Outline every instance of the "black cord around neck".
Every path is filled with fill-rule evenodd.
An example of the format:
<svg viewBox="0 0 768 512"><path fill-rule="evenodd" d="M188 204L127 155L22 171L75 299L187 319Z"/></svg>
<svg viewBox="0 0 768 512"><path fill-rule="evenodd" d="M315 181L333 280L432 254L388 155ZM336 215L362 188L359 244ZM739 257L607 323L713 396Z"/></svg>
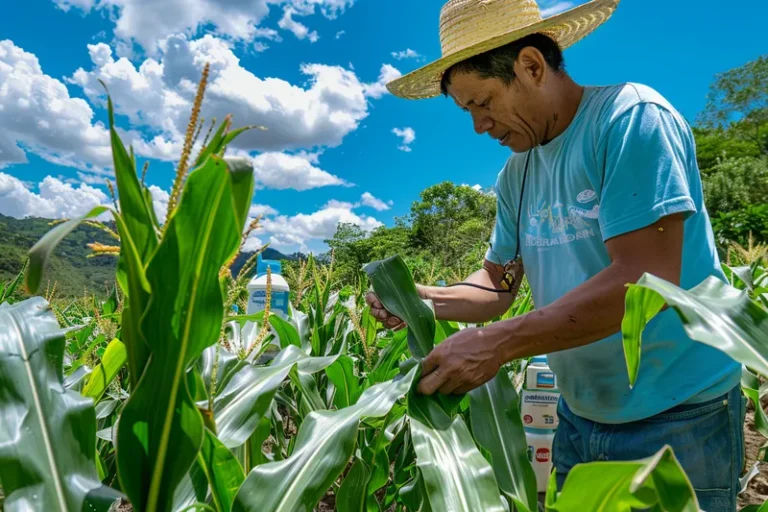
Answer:
<svg viewBox="0 0 768 512"><path fill-rule="evenodd" d="M517 224L516 235L517 239L515 256L512 261L516 260L520 254L520 223L523 206L523 201L529 166L532 148L528 152L526 159L520 194L517 215ZM508 290L487 287L472 283L461 282L448 285L446 287L467 286L494 293L513 293L512 287Z"/></svg>

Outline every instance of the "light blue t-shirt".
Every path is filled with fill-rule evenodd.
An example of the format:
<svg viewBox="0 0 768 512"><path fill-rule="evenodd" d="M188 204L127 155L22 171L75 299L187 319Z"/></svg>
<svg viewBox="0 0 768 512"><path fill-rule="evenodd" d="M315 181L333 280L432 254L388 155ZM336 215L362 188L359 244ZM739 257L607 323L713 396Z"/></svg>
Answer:
<svg viewBox="0 0 768 512"><path fill-rule="evenodd" d="M659 93L646 86L631 83L605 87L587 87L573 121L563 133L545 145L532 148L520 215L520 251L536 307L543 308L599 273L611 263L604 241L650 225L666 215L683 212L685 216L681 287L689 289L711 275L724 279L703 197L693 135L686 121ZM680 404L706 401L724 393L740 382L741 365L722 352L688 338L677 315L670 309L656 316L644 330L640 371L635 387L630 389L620 332L586 346L548 354L549 365L555 373L563 397L573 412L595 422L620 423L644 419ZM487 259L502 265L515 256L517 245L517 218L527 153L512 155L499 175L496 185L498 211Z"/></svg>

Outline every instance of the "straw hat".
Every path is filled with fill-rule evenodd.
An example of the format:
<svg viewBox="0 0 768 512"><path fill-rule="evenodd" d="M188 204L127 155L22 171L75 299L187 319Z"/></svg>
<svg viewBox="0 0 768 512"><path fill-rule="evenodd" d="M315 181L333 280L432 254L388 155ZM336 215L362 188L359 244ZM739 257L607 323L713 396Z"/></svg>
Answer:
<svg viewBox="0 0 768 512"><path fill-rule="evenodd" d="M449 0L441 9L440 22L441 58L425 66L388 83L387 88L394 95L410 99L430 98L440 95L440 85L443 73L454 64L535 33L542 33L551 37L564 49L585 37L608 19L617 7L619 0L595 0L543 20L536 0Z"/></svg>

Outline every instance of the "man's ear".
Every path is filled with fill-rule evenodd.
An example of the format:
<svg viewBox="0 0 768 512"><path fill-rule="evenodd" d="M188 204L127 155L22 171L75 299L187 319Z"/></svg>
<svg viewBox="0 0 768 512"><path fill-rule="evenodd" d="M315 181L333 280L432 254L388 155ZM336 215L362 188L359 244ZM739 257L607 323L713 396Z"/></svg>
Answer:
<svg viewBox="0 0 768 512"><path fill-rule="evenodd" d="M533 47L526 47L521 50L515 63L515 75L519 77L524 77L525 80L535 85L540 85L545 81L547 68L546 61L540 51Z"/></svg>

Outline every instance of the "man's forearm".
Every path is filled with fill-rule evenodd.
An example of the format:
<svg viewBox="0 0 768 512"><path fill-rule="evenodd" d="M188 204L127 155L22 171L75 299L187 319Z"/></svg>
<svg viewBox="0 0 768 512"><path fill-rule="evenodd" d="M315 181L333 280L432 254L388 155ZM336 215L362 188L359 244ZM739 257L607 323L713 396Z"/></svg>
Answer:
<svg viewBox="0 0 768 512"><path fill-rule="evenodd" d="M478 289L470 286L460 285L449 287L434 287L418 286L419 292L423 298L432 300L435 310L435 314L438 319L456 321L468 323L483 323L501 315L508 310L515 298L519 285L513 288L512 293L494 292ZM489 272L482 268L468 277L464 282L474 284L493 289L498 289L500 285L496 283Z"/></svg>
<svg viewBox="0 0 768 512"><path fill-rule="evenodd" d="M642 269L613 264L583 284L549 305L525 315L494 324L487 328L498 341L500 354L504 362L531 356L550 353L586 345L595 342L620 331L625 308L626 283L635 282L642 276Z"/></svg>

